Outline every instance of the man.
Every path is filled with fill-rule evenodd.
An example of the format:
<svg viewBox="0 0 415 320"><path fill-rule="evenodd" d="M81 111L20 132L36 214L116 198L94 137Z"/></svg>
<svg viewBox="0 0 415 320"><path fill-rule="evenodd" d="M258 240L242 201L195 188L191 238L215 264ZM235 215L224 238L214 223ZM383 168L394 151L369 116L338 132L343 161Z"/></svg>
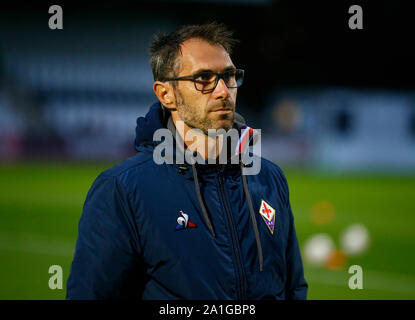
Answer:
<svg viewBox="0 0 415 320"><path fill-rule="evenodd" d="M159 102L152 105L146 116L137 119L136 155L101 174L93 184L87 196L79 224L79 235L67 287L67 299L117 299L128 298L151 299L306 299L307 288L289 200L287 180L278 166L260 157L261 169L257 175L243 175L244 165L240 158L238 163L214 164L186 161L181 165L177 159L189 150L203 160L217 158L226 148L214 137L208 137L208 129L246 129L243 118L235 112L237 89L242 83L243 71L235 68L230 56L235 41L228 30L221 24L213 23L199 26L185 26L168 35L160 35L154 39L151 50L151 65L155 81L153 87ZM152 139L155 132L163 128L172 132L174 139L173 157L175 161L171 164L157 164L153 155L162 142ZM195 143L185 139L189 131L197 138Z"/></svg>

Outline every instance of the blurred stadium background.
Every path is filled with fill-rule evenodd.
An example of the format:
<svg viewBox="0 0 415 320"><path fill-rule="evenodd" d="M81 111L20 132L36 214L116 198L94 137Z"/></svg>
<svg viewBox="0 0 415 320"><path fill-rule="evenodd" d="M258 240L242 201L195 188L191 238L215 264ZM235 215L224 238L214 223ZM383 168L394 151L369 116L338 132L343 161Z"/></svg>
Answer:
<svg viewBox="0 0 415 320"><path fill-rule="evenodd" d="M144 115L154 99L151 70L148 63L148 46L155 31L169 31L182 24L207 22L215 20L227 23L242 42L234 55L236 65L245 69L246 79L238 94L238 109L252 127L262 129L262 156L278 163L287 175L299 241L302 248L310 299L415 299L415 204L415 85L411 76L414 50L410 44L414 27L410 15L413 10L407 2L362 2L365 29L352 31L348 27L348 7L356 2L339 1L335 3L261 0L119 2L111 4L96 2L62 4L64 30L48 30L48 2L1 7L0 17L0 299L63 299L77 234L77 225L88 189L99 173L134 153L135 118ZM64 281L62 290L51 290L48 286L50 265L62 265ZM363 268L363 290L350 290L348 267L357 264Z"/></svg>

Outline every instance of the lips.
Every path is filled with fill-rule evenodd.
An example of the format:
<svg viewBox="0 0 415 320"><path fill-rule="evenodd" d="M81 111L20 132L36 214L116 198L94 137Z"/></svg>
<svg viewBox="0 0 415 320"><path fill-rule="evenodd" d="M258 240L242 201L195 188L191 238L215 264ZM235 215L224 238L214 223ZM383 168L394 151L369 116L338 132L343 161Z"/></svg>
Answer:
<svg viewBox="0 0 415 320"><path fill-rule="evenodd" d="M222 109L218 109L211 112L221 113L219 114L225 114L230 113L233 111L230 109L224 108L220 108Z"/></svg>
<svg viewBox="0 0 415 320"><path fill-rule="evenodd" d="M228 112L232 111L232 108L220 107L222 108L218 108L214 110L211 111L214 112L220 112L218 111L223 112Z"/></svg>

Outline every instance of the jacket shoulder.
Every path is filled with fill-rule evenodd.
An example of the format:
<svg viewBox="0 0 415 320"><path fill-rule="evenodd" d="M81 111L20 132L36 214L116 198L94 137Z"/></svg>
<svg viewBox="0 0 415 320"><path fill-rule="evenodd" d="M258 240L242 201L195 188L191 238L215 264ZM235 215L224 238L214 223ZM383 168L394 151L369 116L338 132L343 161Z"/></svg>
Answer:
<svg viewBox="0 0 415 320"><path fill-rule="evenodd" d="M108 179L117 181L128 191L132 181L136 180L140 173L147 171L154 163L151 154L138 152L136 155L130 157L108 169L100 173L95 181L108 180Z"/></svg>
<svg viewBox="0 0 415 320"><path fill-rule="evenodd" d="M289 202L289 189L287 180L285 175L283 171L278 164L275 163L269 160L262 157L261 158L262 163L261 166L261 174L268 178L272 178L276 183L280 190L282 189L282 191L285 201L286 199L287 205Z"/></svg>
<svg viewBox="0 0 415 320"><path fill-rule="evenodd" d="M261 158L262 164L262 168L264 168L267 173L275 175L275 177L287 184L287 181L285 175L283 171L279 165L269 160L262 157Z"/></svg>
<svg viewBox="0 0 415 320"><path fill-rule="evenodd" d="M102 177L119 177L124 175L138 168L147 166L148 162L152 160L152 156L147 153L138 152L137 154L126 159L101 173Z"/></svg>

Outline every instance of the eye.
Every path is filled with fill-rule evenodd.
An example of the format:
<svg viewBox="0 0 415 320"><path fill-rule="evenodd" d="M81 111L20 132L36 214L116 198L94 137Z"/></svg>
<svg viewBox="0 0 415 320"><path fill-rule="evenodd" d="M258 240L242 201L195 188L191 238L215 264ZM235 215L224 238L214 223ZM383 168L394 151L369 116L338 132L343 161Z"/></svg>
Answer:
<svg viewBox="0 0 415 320"><path fill-rule="evenodd" d="M224 73L226 77L230 77L235 75L235 70L228 70L224 72Z"/></svg>
<svg viewBox="0 0 415 320"><path fill-rule="evenodd" d="M229 80L233 80L235 79L236 71L236 70L231 70L227 71L224 75L224 80L229 81Z"/></svg>
<svg viewBox="0 0 415 320"><path fill-rule="evenodd" d="M212 73L208 72L204 72L195 76L195 80L197 81L204 82L208 82L213 81L215 75Z"/></svg>

